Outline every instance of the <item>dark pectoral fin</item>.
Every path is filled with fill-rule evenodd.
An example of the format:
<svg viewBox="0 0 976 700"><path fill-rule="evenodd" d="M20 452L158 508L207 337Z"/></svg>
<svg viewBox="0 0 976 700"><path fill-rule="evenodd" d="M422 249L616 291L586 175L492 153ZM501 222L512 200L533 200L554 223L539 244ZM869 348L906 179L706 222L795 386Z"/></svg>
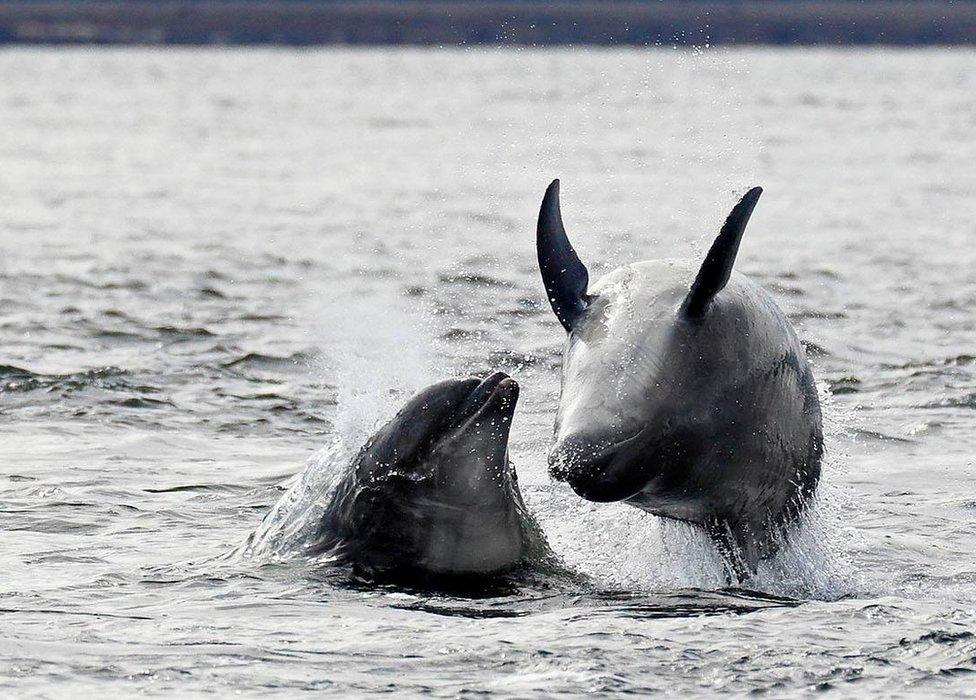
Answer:
<svg viewBox="0 0 976 700"><path fill-rule="evenodd" d="M571 331L574 323L584 312L587 306L588 273L569 241L563 226L559 201L559 179L552 182L545 194L540 211L537 229L537 250L540 269L548 298L555 314L567 331Z"/></svg>
<svg viewBox="0 0 976 700"><path fill-rule="evenodd" d="M718 236L711 247L699 271L683 304L683 311L686 316L694 319L702 317L713 299L726 285L730 277L732 269L745 228L762 192L761 187L754 187L748 191L728 216Z"/></svg>

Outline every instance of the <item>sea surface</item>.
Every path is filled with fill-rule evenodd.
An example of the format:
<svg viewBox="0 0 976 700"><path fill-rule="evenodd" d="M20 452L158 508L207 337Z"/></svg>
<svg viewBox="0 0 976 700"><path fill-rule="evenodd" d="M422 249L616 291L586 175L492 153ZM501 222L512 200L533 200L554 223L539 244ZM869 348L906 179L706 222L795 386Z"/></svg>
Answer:
<svg viewBox="0 0 976 700"><path fill-rule="evenodd" d="M967 50L742 49L738 50L464 50L14 49L0 57L0 694L58 697L396 692L437 696L662 693L671 695L836 693L895 697L972 694L976 678L976 52ZM769 291L799 329L824 397L828 456L817 503L786 549L740 589L726 589L719 558L699 531L616 504L587 504L545 474L564 335L547 306L535 264L534 227L542 192L560 176L565 224L593 279L621 264L651 258L702 256L737 197L753 184L765 187L736 263ZM563 564L587 579L576 590L533 585L490 598L339 585L288 546L243 547L257 529L300 532L327 475L412 393L433 380L504 369L523 385L510 448L527 501Z"/></svg>

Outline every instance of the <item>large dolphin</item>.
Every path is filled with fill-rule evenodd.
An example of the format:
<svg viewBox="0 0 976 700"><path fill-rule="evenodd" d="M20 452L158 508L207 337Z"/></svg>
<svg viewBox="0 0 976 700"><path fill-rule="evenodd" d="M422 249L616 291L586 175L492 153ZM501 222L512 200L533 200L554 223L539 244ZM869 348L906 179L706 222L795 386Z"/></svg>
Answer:
<svg viewBox="0 0 976 700"><path fill-rule="evenodd" d="M515 470L508 458L508 438L519 390L517 383L502 372L482 380L475 378L442 381L420 392L368 440L345 471L325 508L313 551L330 554L340 563L350 564L358 578L392 580L424 585L501 573L550 556L542 533L527 511L519 491Z"/></svg>
<svg viewBox="0 0 976 700"><path fill-rule="evenodd" d="M753 187L733 209L700 267L689 260L656 260L621 266L590 287L587 271L567 238L561 219L558 179L545 193L538 221L537 249L542 278L553 310L568 333L563 359L561 395L555 425L555 441L549 456L550 473L590 501L623 501L653 514L703 525L724 555L729 575L740 580L755 572L758 561L776 551L785 527L796 519L818 484L823 443L820 405L814 379L797 335L777 305L760 286L732 269L743 232L762 191Z"/></svg>

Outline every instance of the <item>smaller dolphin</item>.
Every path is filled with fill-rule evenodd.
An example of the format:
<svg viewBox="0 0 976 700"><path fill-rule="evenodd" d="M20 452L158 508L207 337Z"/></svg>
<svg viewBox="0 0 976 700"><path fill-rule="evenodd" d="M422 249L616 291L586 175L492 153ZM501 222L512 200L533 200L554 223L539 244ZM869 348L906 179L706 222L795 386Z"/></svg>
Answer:
<svg viewBox="0 0 976 700"><path fill-rule="evenodd" d="M420 392L368 440L346 470L325 509L313 551L333 555L338 563L351 565L357 578L426 584L462 577L500 574L550 555L544 537L524 506L515 471L508 458L508 438L520 387L514 380L499 372L483 380L475 378L442 381Z"/></svg>
<svg viewBox="0 0 976 700"><path fill-rule="evenodd" d="M823 442L818 392L800 340L778 306L760 286L732 269L745 228L762 191L754 187L734 206L701 266L690 260L656 260L621 266L590 287L588 274L563 229L557 179L545 193L538 220L537 247L540 268L551 307L568 334L563 359L561 395L555 423L555 442L549 457L551 475L570 484L577 494L591 501L623 501L653 514L703 525L724 555L730 576L741 580L756 570L758 561L776 552L783 529L797 518L819 481Z"/></svg>

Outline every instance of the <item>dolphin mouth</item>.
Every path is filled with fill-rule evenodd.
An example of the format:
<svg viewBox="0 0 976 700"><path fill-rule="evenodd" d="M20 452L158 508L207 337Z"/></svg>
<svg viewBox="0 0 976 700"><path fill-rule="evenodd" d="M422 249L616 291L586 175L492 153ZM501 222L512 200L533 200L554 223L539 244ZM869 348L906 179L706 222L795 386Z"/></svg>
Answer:
<svg viewBox="0 0 976 700"><path fill-rule="evenodd" d="M616 502L632 497L641 491L646 481L646 475L633 461L642 443L643 431L638 431L633 435L611 443L591 441L585 438L571 436L557 444L549 455L549 473L552 478L568 483L581 498L596 502Z"/></svg>
<svg viewBox="0 0 976 700"><path fill-rule="evenodd" d="M462 426L474 421L483 419L488 413L497 411L509 421L513 416L519 393L519 386L517 382L504 372L496 372L480 382L471 392L458 410L455 425Z"/></svg>

